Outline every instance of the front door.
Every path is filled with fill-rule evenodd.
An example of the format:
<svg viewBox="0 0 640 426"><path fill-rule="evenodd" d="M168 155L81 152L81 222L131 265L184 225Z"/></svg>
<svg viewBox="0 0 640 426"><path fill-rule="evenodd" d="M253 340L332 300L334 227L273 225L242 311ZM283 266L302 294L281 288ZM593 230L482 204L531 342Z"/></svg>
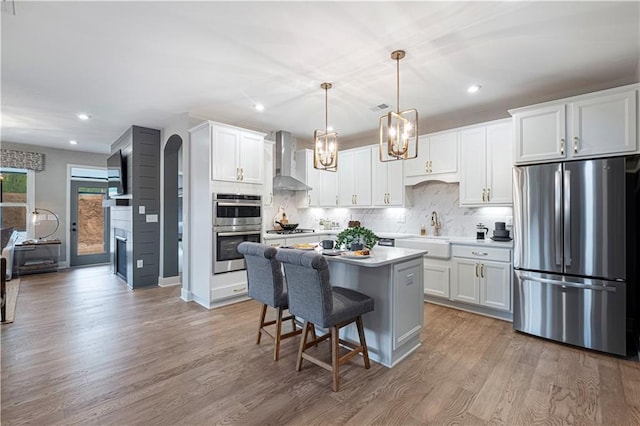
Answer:
<svg viewBox="0 0 640 426"><path fill-rule="evenodd" d="M77 266L104 263L109 263L109 209L103 206L103 202L107 189L107 182L83 181L73 180L71 184L71 227L70 250L70 266Z"/></svg>

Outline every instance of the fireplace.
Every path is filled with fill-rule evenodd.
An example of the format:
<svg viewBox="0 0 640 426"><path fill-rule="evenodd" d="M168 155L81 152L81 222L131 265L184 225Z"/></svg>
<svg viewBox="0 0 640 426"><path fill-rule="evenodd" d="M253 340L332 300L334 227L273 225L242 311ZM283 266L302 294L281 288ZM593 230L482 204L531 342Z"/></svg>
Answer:
<svg viewBox="0 0 640 426"><path fill-rule="evenodd" d="M115 238L116 242L115 249L115 273L127 282L127 246L126 248L127 239L123 237L117 236Z"/></svg>

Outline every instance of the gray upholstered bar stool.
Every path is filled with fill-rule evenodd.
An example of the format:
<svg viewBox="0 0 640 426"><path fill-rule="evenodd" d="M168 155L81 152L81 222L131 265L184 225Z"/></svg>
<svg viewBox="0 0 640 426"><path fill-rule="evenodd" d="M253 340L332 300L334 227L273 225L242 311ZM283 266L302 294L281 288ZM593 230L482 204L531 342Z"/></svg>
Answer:
<svg viewBox="0 0 640 426"><path fill-rule="evenodd" d="M288 309L288 300L281 263L275 259L276 249L267 245L249 242L244 242L238 245L238 252L244 256L246 265L248 281L248 296L262 303L256 344L259 344L263 332L274 338L275 342L274 353L274 360L278 361L281 340L302 333L296 328L295 319L292 315L283 318L283 311ZM268 305L278 310L276 320L265 321ZM282 321L291 320L292 331L282 335ZM275 335L270 334L265 327L275 324Z"/></svg>
<svg viewBox="0 0 640 426"><path fill-rule="evenodd" d="M331 285L328 264L323 256L313 252L280 249L275 256L284 266L288 289L290 313L303 319L304 323L297 360L296 370L300 372L303 358L308 360L332 372L333 379L332 390L337 392L339 388L339 367L357 354L362 353L365 368L370 368L370 364L361 315L374 310L374 301L371 297L350 289ZM305 352L309 348L330 337L331 365ZM339 338L339 328L354 322L357 326L360 344L356 345ZM330 330L325 335L316 338L314 325ZM339 343L353 349L343 356L339 356ZM307 343L307 336L313 329L314 339Z"/></svg>

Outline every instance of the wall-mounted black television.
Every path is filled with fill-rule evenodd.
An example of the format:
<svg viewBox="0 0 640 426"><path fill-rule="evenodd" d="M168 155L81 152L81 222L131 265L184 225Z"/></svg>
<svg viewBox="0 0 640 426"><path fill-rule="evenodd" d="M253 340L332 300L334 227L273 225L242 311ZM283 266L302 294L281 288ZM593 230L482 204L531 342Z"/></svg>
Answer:
<svg viewBox="0 0 640 426"><path fill-rule="evenodd" d="M108 193L111 198L111 196L126 195L126 162L122 154L121 150L118 150L107 159L108 183Z"/></svg>

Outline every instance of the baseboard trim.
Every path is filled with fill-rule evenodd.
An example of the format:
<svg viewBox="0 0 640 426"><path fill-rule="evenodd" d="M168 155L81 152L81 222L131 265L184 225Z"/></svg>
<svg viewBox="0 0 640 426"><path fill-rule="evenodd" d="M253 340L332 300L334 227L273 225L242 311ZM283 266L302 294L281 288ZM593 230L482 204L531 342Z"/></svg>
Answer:
<svg viewBox="0 0 640 426"><path fill-rule="evenodd" d="M158 286L162 287L166 287L180 285L182 284L182 278L179 274L179 276L165 277L159 277L158 280Z"/></svg>

